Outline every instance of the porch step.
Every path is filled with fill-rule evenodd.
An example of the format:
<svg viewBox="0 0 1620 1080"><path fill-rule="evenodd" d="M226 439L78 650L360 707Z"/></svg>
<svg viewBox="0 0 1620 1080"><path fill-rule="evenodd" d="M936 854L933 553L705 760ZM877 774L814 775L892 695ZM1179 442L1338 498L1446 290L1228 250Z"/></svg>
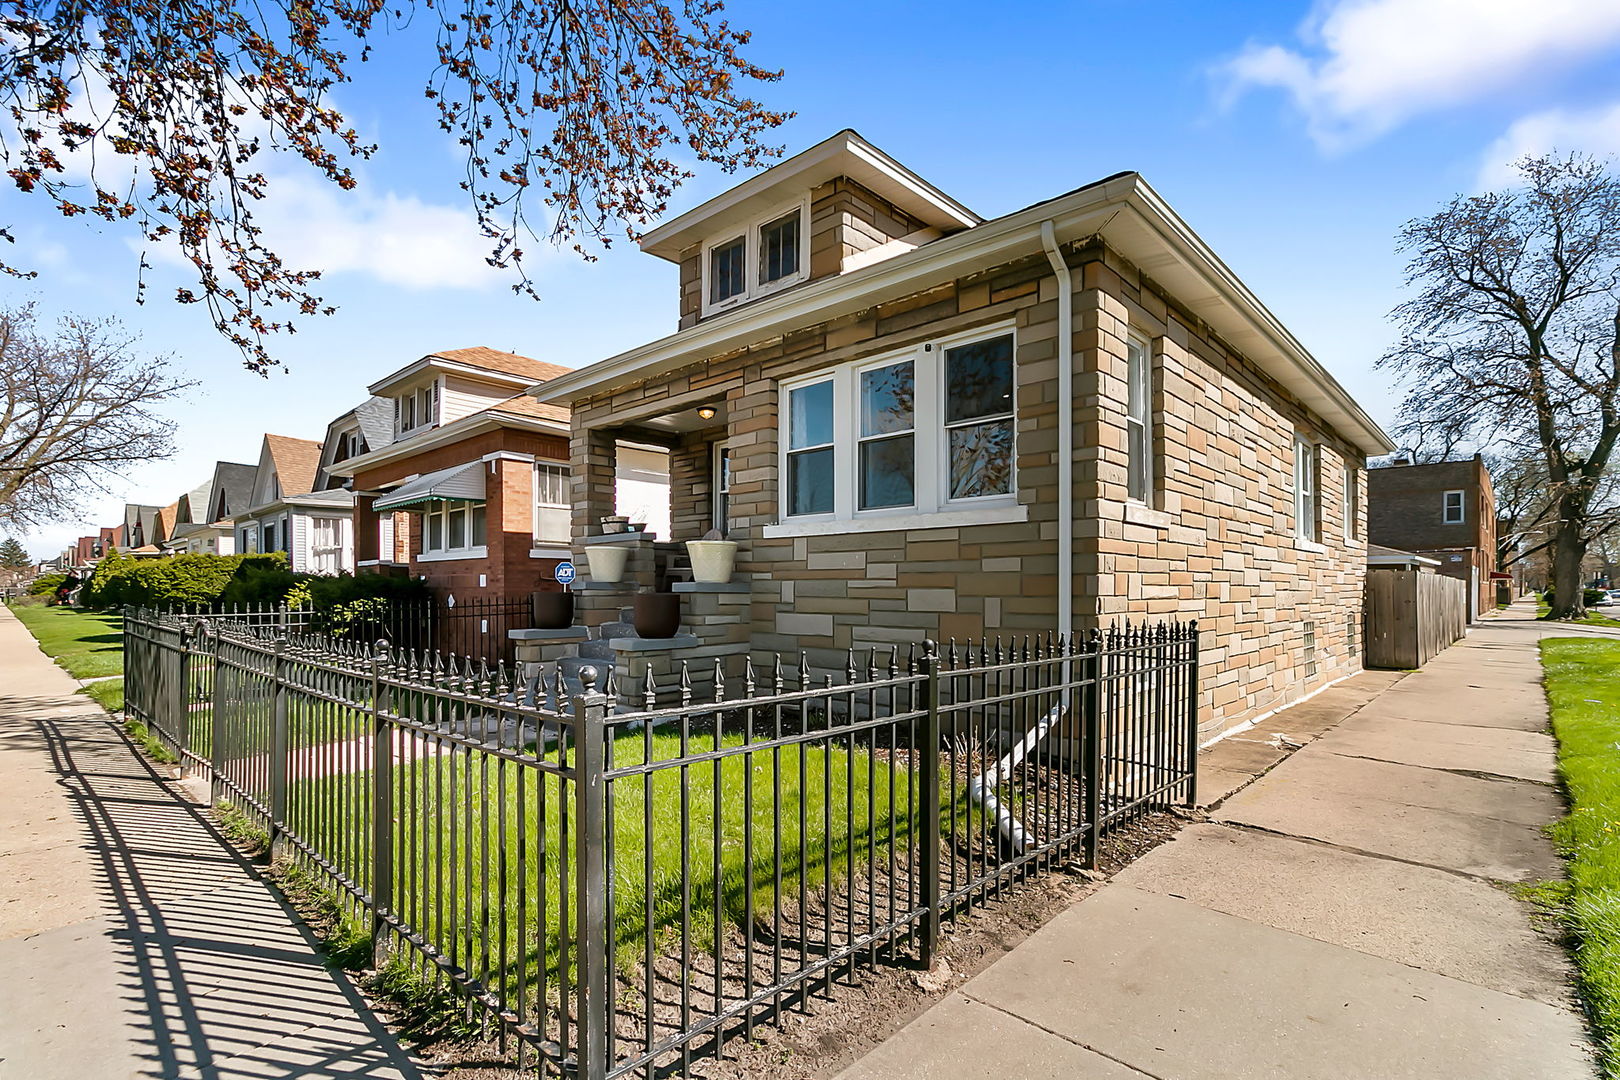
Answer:
<svg viewBox="0 0 1620 1080"><path fill-rule="evenodd" d="M579 643L576 647L578 657L586 657L595 660L601 660L611 663L614 658L614 653L607 639L590 639Z"/></svg>
<svg viewBox="0 0 1620 1080"><path fill-rule="evenodd" d="M599 627L597 638L604 643L614 638L637 637L631 618L626 618L621 621L604 623Z"/></svg>

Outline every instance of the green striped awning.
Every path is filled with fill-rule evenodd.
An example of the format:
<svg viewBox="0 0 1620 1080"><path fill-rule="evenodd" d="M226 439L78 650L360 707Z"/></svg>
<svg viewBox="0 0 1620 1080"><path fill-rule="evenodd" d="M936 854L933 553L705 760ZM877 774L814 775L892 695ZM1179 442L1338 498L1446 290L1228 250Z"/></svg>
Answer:
<svg viewBox="0 0 1620 1080"><path fill-rule="evenodd" d="M484 467L481 460L424 475L377 499L372 506L375 511L396 510L431 502L450 501L484 501L486 497Z"/></svg>

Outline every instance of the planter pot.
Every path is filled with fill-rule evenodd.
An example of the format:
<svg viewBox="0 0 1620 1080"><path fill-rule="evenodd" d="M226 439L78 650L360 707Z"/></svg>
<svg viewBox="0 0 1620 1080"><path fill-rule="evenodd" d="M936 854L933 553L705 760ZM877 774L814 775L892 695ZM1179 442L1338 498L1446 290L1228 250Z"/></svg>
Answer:
<svg viewBox="0 0 1620 1080"><path fill-rule="evenodd" d="M591 580L596 582L611 583L620 582L623 578L630 551L628 546L620 544L598 544L587 546L585 550L589 567Z"/></svg>
<svg viewBox="0 0 1620 1080"><path fill-rule="evenodd" d="M695 581L702 583L727 583L731 579L738 543L733 541L719 540L697 540L685 542Z"/></svg>
<svg viewBox="0 0 1620 1080"><path fill-rule="evenodd" d="M537 629L564 629L573 625L574 607L574 596L572 592L560 591L537 591L532 596L533 623Z"/></svg>
<svg viewBox="0 0 1620 1080"><path fill-rule="evenodd" d="M623 516L610 516L601 518L600 523L604 535L624 533L629 519Z"/></svg>
<svg viewBox="0 0 1620 1080"><path fill-rule="evenodd" d="M634 597L633 624L638 636L642 638L670 638L676 635L680 622L680 596L674 593L643 593Z"/></svg>

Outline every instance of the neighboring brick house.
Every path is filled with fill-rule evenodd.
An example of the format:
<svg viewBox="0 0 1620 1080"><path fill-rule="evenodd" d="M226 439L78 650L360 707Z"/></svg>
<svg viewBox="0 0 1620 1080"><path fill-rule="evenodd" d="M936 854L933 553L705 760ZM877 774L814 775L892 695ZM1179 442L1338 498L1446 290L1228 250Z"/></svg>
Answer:
<svg viewBox="0 0 1620 1080"><path fill-rule="evenodd" d="M248 508L234 516L234 545L237 553L286 551L292 571L330 574L354 570L353 524L354 496L346 490L318 490L316 484L322 452L321 442L268 434L264 438Z"/></svg>
<svg viewBox="0 0 1620 1080"><path fill-rule="evenodd" d="M1470 582L1470 619L1495 606L1495 587L1491 575L1496 569L1496 511L1492 481L1482 458L1477 455L1471 459L1424 464L1401 464L1368 470L1368 536L1375 543L1428 556L1440 562L1437 572Z"/></svg>
<svg viewBox="0 0 1620 1080"><path fill-rule="evenodd" d="M575 548L582 549L613 506L616 447L626 440L670 449L674 540L696 539L718 523L740 545L735 580L747 590L728 633L742 651L807 649L815 666L841 672L848 647L1084 630L1122 618L1197 618L1204 631L1202 731L1214 735L1361 669L1359 628L1366 563L1361 525L1364 457L1393 449L1375 422L1137 174L1125 172L1000 218L983 220L848 130L647 233L642 249L679 266L679 332L536 386L535 397L572 410ZM624 599L615 595L586 616L604 622ZM705 615L688 624L707 634Z"/></svg>
<svg viewBox="0 0 1620 1080"><path fill-rule="evenodd" d="M525 388L569 369L498 350L476 347L429 354L369 386L371 402L354 411L354 432L361 433L381 402L391 420L384 431L371 431L357 453L333 454L324 468L338 483L347 482L356 496L356 554L360 571L408 573L422 578L443 596L517 596L554 586L553 570L569 553L567 412L524 395Z"/></svg>

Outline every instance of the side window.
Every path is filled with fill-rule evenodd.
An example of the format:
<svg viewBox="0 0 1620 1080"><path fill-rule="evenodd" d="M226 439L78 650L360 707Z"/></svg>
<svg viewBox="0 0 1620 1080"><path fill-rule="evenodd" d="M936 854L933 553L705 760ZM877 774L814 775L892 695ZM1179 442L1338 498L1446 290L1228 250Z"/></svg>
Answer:
<svg viewBox="0 0 1620 1080"><path fill-rule="evenodd" d="M787 512L795 516L833 513L834 507L833 383L831 379L795 388L789 391L789 421L787 465Z"/></svg>
<svg viewBox="0 0 1620 1080"><path fill-rule="evenodd" d="M1301 435L1296 435L1294 443L1294 500L1295 534L1299 539L1313 542L1317 539L1318 485L1318 449Z"/></svg>
<svg viewBox="0 0 1620 1080"><path fill-rule="evenodd" d="M1153 454L1152 435L1152 372L1150 355L1146 342L1133 338L1127 342L1127 455L1128 459L1127 494L1130 499L1146 503L1152 500Z"/></svg>
<svg viewBox="0 0 1620 1080"><path fill-rule="evenodd" d="M1459 524L1465 521L1465 513L1464 492L1459 490L1445 492L1443 499L1443 524Z"/></svg>
<svg viewBox="0 0 1620 1080"><path fill-rule="evenodd" d="M952 500L1005 494L1011 491L1014 441L1013 402L1013 337L1009 335L946 350L944 380L948 473L946 490Z"/></svg>

